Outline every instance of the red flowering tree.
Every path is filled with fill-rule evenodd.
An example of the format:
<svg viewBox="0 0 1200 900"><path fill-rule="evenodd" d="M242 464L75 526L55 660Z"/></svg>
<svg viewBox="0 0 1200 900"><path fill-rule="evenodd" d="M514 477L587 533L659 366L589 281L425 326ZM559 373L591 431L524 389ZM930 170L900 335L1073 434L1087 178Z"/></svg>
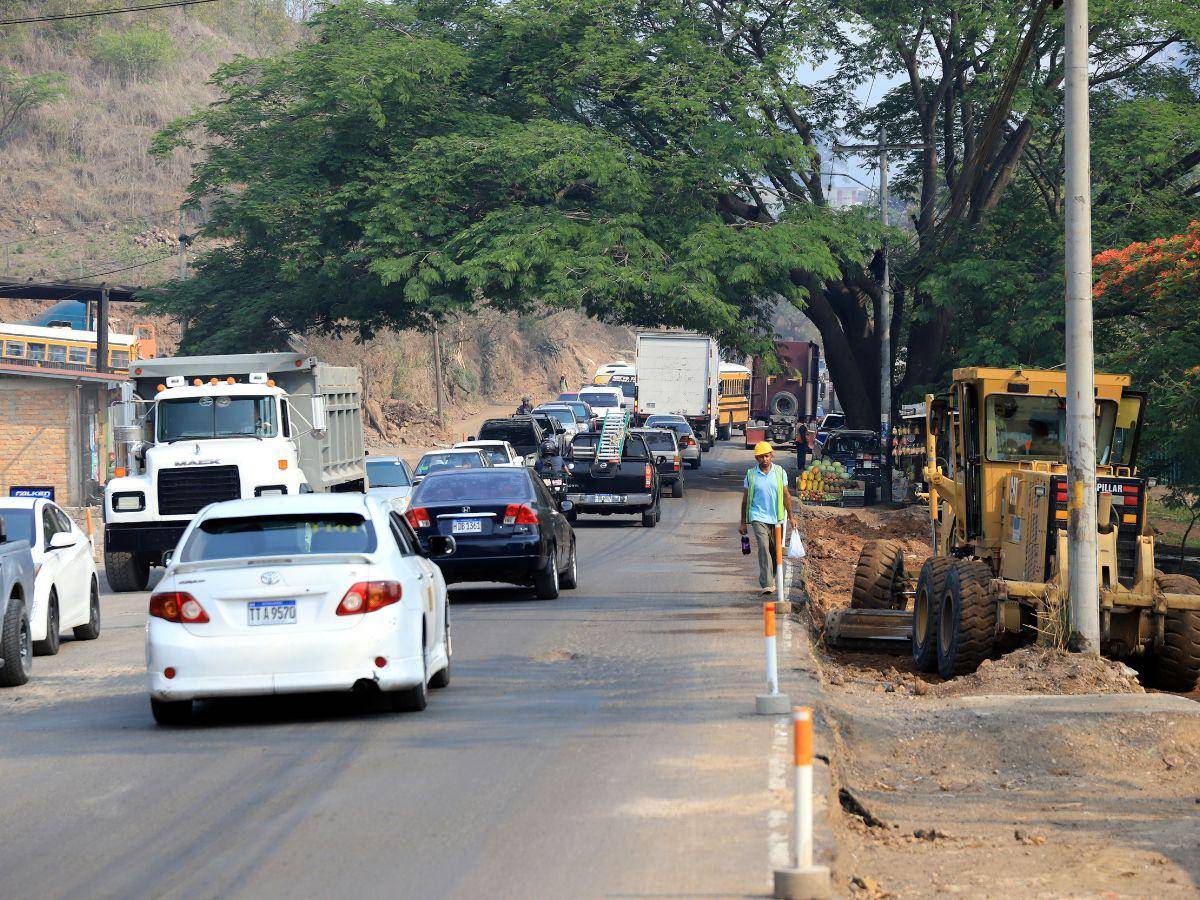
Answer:
<svg viewBox="0 0 1200 900"><path fill-rule="evenodd" d="M1094 290L1098 344L1103 348L1102 363L1108 370L1130 372L1136 385L1150 392L1141 456L1150 473L1162 476L1170 489L1163 505L1187 512L1190 521L1181 543L1181 554L1188 535L1200 517L1200 222L1194 220L1183 233L1100 253L1094 259L1096 282Z"/></svg>

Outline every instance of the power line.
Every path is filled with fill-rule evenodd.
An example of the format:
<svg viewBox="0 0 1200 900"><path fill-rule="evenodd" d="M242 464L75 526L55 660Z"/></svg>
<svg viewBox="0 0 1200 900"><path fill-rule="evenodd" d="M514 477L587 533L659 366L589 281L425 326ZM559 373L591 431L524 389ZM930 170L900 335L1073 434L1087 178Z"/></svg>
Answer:
<svg viewBox="0 0 1200 900"><path fill-rule="evenodd" d="M90 279L146 267L174 257L174 252L162 255L121 267L90 272L76 279L55 278L49 279L49 283L77 283L86 279ZM5 287L0 287L0 294L7 293L19 294L24 287L23 285L12 285ZM28 283L33 283L33 279Z"/></svg>
<svg viewBox="0 0 1200 900"><path fill-rule="evenodd" d="M136 12L195 5L205 3L216 2L216 0L172 0L168 2L129 7L112 8L25 18L0 20L0 26L40 23L101 16L115 14Z"/></svg>

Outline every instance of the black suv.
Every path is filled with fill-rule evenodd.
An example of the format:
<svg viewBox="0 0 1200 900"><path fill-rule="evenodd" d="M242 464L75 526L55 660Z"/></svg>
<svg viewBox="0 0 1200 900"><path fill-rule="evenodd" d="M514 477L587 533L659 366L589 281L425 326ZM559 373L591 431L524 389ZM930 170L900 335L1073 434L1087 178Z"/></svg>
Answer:
<svg viewBox="0 0 1200 900"><path fill-rule="evenodd" d="M866 502L873 502L882 479L880 444L878 433L867 430L838 430L830 433L820 451L819 458L843 464L852 479L863 481L866 488Z"/></svg>

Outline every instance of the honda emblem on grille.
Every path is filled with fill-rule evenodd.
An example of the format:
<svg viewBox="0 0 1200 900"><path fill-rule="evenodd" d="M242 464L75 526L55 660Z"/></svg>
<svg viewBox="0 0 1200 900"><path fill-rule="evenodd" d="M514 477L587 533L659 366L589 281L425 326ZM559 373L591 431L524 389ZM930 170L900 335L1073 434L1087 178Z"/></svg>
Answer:
<svg viewBox="0 0 1200 900"><path fill-rule="evenodd" d="M467 506L463 506L460 510L464 513L468 513L471 511L471 507Z"/></svg>
<svg viewBox="0 0 1200 900"><path fill-rule="evenodd" d="M270 571L263 573L260 577L261 582L266 585L274 585L279 583L281 579L278 572Z"/></svg>

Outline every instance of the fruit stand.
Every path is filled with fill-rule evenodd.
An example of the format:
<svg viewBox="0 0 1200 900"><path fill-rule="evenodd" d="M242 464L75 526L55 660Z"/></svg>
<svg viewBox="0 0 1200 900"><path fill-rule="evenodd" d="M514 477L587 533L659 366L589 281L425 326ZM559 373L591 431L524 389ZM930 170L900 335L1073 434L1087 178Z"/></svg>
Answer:
<svg viewBox="0 0 1200 900"><path fill-rule="evenodd" d="M818 505L841 505L845 502L861 505L863 494L862 486L858 481L851 479L848 471L841 463L825 460L815 460L797 479L797 494L802 502Z"/></svg>

